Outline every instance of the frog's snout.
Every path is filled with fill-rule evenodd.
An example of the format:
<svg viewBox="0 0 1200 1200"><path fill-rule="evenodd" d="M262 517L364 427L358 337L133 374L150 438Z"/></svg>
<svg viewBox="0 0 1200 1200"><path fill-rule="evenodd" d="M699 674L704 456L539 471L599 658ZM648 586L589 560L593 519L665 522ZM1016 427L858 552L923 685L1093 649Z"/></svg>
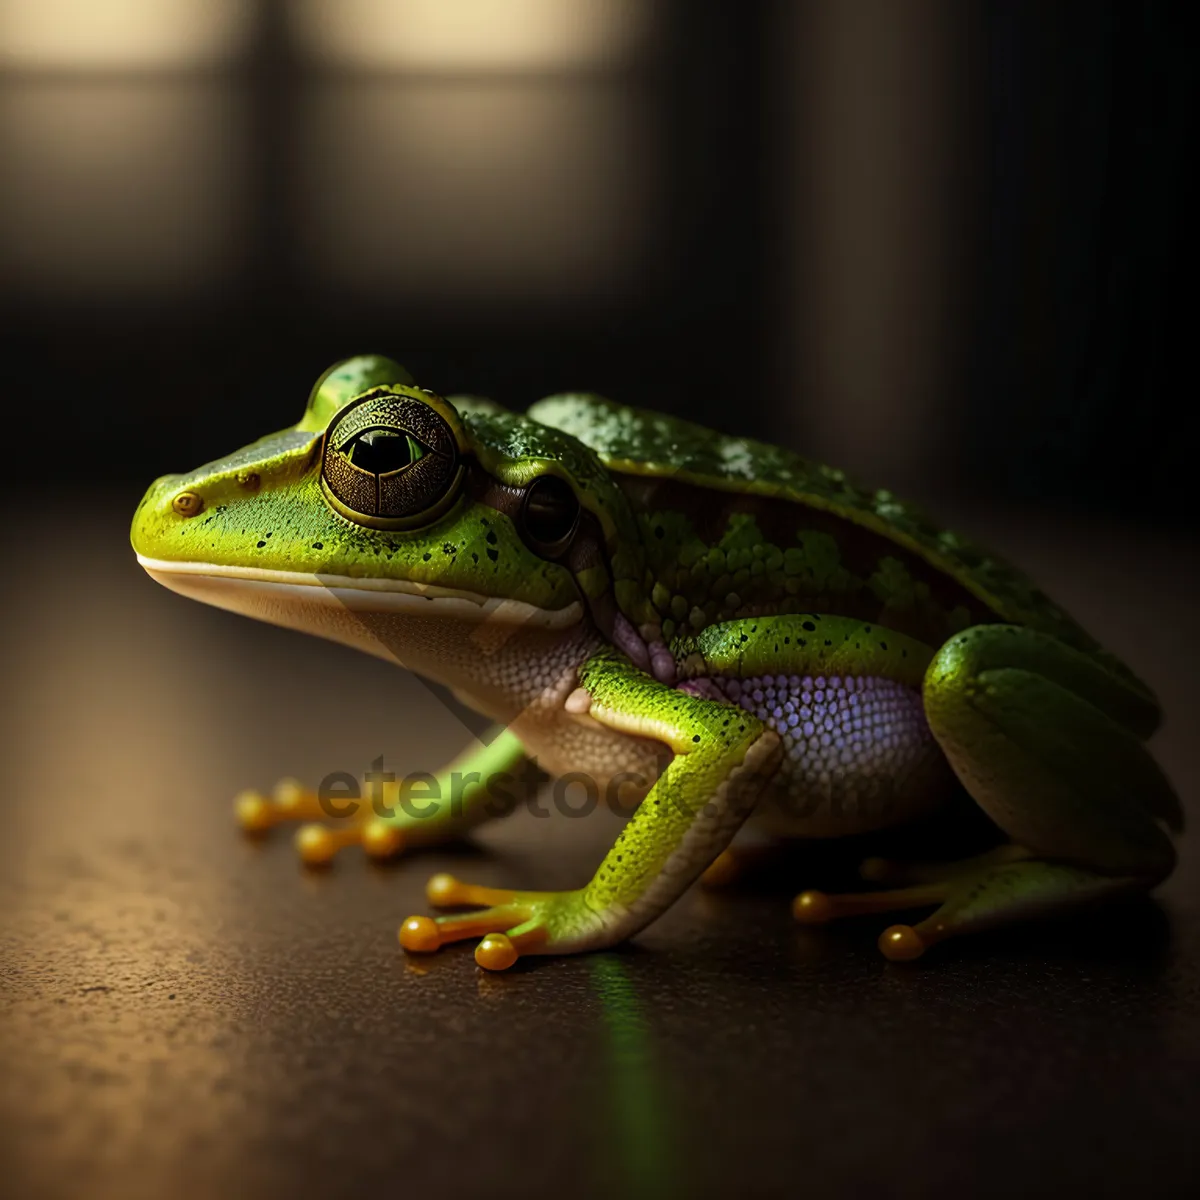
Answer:
<svg viewBox="0 0 1200 1200"><path fill-rule="evenodd" d="M184 475L163 475L151 484L142 498L134 514L131 533L132 544L139 554L154 554L160 550L164 539L181 518L188 519L204 511L206 503L203 486L184 484Z"/></svg>
<svg viewBox="0 0 1200 1200"><path fill-rule="evenodd" d="M188 484L186 476L177 474L161 476L151 484L138 507L137 514L149 517L153 513L166 517L168 512L185 519L194 517L217 504L228 493L252 495L259 491L262 479L257 472L245 470L228 479Z"/></svg>
<svg viewBox="0 0 1200 1200"><path fill-rule="evenodd" d="M135 527L140 521L150 518L161 507L164 496L169 497L182 490L182 475L164 475L155 480L144 493L135 511Z"/></svg>
<svg viewBox="0 0 1200 1200"><path fill-rule="evenodd" d="M196 485L184 486L184 475L163 475L152 483L144 495L136 510L138 516L148 516L155 511L165 513L169 510L182 517L191 517L199 514L205 507L204 488Z"/></svg>

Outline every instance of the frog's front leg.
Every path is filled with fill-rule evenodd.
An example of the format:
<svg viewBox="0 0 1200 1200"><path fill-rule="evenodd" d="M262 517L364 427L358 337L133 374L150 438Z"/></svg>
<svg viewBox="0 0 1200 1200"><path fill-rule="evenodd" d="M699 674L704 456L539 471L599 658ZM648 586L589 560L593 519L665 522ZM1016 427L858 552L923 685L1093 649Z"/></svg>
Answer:
<svg viewBox="0 0 1200 1200"><path fill-rule="evenodd" d="M1013 842L970 863L907 872L913 887L843 896L803 893L794 906L798 920L815 924L839 916L940 904L936 912L915 926L893 925L880 939L880 949L891 959L917 958L930 944L951 936L1074 907L1121 893L1148 889L1169 874L1175 862L1174 846L1162 826L1182 828L1182 813L1176 795L1141 740L1156 724L1154 702L1089 658L1049 636L1022 627L997 625L971 628L951 639L932 660L923 682L924 708L932 731L965 789ZM874 862L868 874L900 876L906 874Z"/></svg>
<svg viewBox="0 0 1200 1200"><path fill-rule="evenodd" d="M383 860L408 849L452 840L492 817L505 814L513 805L516 787L535 785L546 778L527 757L521 741L508 730L501 730L489 744L466 755L437 774L381 783L379 793L350 802L337 798L323 802L318 794L289 779L280 783L271 798L254 791L241 793L234 804L238 820L248 833L260 834L280 823L302 821L294 842L302 861L315 867L327 864L344 847L360 844L369 856ZM342 816L334 816L342 806L349 810Z"/></svg>
<svg viewBox="0 0 1200 1200"><path fill-rule="evenodd" d="M605 651L588 661L580 671L580 689L570 698L571 709L618 731L663 742L674 754L590 882L578 891L530 892L473 887L440 875L431 880L427 895L434 906L488 905L479 911L436 918L412 916L400 928L400 942L410 952L428 952L463 938L484 937L476 951L476 962L489 969L506 969L522 954L554 954L600 949L633 936L672 904L728 844L780 763L781 747L779 736L746 711L664 686L645 675L616 652Z"/></svg>

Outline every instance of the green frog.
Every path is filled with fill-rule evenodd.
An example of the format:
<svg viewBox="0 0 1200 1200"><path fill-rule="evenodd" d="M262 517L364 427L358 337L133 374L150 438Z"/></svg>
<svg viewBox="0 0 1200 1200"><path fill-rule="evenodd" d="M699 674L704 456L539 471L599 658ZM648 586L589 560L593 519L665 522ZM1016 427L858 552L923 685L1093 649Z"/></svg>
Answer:
<svg viewBox="0 0 1200 1200"><path fill-rule="evenodd" d="M298 424L187 474L162 476L149 488L134 517L131 543L151 577L186 596L388 657L442 685L498 725L496 734L443 772L378 788L370 804L343 804L286 780L272 795L242 793L237 813L249 832L298 819L297 847L307 863L324 864L349 844L382 858L452 838L512 807L513 781L532 768L637 807L590 881L575 890L548 892L482 887L437 874L427 887L429 905L456 911L404 920L398 940L413 955L474 937L479 966L502 971L523 956L598 950L638 934L701 876L718 881L737 867L733 836L751 817L772 838L836 838L930 819L973 801L997 830L996 845L957 862L865 862L869 888L850 894L802 890L792 903L796 920L815 925L853 914L932 909L925 919L884 929L878 945L889 960L912 960L945 938L1154 887L1174 869L1180 802L1144 744L1161 719L1153 692L1018 571L894 497L786 450L589 394L552 395L517 415L482 397L434 395L387 357L361 356L335 365L316 382Z"/></svg>

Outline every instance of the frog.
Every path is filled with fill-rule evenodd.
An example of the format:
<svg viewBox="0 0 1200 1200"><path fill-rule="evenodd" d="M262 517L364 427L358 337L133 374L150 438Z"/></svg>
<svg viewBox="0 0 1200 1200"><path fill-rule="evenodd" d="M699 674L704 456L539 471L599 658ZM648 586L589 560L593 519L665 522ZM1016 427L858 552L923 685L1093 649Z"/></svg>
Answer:
<svg viewBox="0 0 1200 1200"><path fill-rule="evenodd" d="M367 804L338 804L293 780L236 798L240 824L253 835L294 820L300 858L321 867L350 845L382 860L453 840L511 810L514 779L571 779L619 798L627 819L591 879L562 892L479 885L439 872L425 889L430 909L402 921L398 942L412 956L474 938L477 965L496 972L530 956L605 950L637 935L698 881L722 883L741 870L736 834L757 827L768 840L814 842L931 823L964 806L983 815L996 838L982 850L950 859L865 861L859 891L798 890L791 911L803 926L874 914L912 914L881 931L877 946L890 961L912 961L943 940L1151 891L1172 872L1184 817L1178 795L1146 745L1162 719L1154 691L1014 566L893 495L786 449L589 393L556 393L517 414L482 396L435 394L389 357L363 354L333 365L314 384L298 423L194 471L157 478L136 509L130 538L139 563L154 580L187 597L363 650L418 672L492 723L492 733L417 789L392 781Z"/></svg>

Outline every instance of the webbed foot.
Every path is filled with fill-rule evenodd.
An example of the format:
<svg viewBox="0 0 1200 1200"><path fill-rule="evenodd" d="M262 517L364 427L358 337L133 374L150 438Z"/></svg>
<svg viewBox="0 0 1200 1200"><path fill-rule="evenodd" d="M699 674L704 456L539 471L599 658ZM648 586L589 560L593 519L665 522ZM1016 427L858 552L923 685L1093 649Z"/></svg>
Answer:
<svg viewBox="0 0 1200 1200"><path fill-rule="evenodd" d="M587 940L589 948L596 948L597 915L585 905L581 891L557 892L516 891L465 884L446 873L432 876L426 890L428 902L435 907L481 906L474 911L432 918L421 914L407 918L399 929L399 944L409 953L431 953L448 944L473 937L482 938L475 950L476 964L493 972L510 968L521 955L540 953L565 953Z"/></svg>
<svg viewBox="0 0 1200 1200"><path fill-rule="evenodd" d="M368 856L380 860L391 858L403 850L404 838L401 830L376 816L368 808L366 817L352 816L330 822L317 794L293 779L286 779L277 784L271 796L251 790L240 793L235 800L235 814L243 830L252 836L261 836L277 825L299 821L305 823L295 832L295 847L302 861L308 866L327 866L340 850L348 846L361 845Z"/></svg>
<svg viewBox="0 0 1200 1200"><path fill-rule="evenodd" d="M385 778L378 793L368 792L372 799L346 797L347 816L339 816L314 792L293 779L282 780L271 795L245 790L235 799L235 812L240 825L247 834L261 836L280 823L304 822L294 838L297 851L307 866L325 866L346 846L360 845L369 858L385 860L411 848L436 844L461 836L480 823L509 810L504 806L512 797L496 789L513 781L515 771L527 760L518 737L503 729L487 744L465 755L436 775L418 777L428 784L419 807L407 800L403 782L391 777ZM534 784L542 776L529 764Z"/></svg>
<svg viewBox="0 0 1200 1200"><path fill-rule="evenodd" d="M891 961L910 961L920 957L929 947L949 937L981 931L1021 919L1078 908L1145 889L1136 878L1103 876L1074 866L1032 859L1018 847L1003 847L994 853L962 864L944 864L944 878L903 888L852 894L831 894L815 891L800 892L793 903L793 914L799 923L817 925L844 917L938 906L929 917L913 925L898 924L888 927L879 937L878 948Z"/></svg>

